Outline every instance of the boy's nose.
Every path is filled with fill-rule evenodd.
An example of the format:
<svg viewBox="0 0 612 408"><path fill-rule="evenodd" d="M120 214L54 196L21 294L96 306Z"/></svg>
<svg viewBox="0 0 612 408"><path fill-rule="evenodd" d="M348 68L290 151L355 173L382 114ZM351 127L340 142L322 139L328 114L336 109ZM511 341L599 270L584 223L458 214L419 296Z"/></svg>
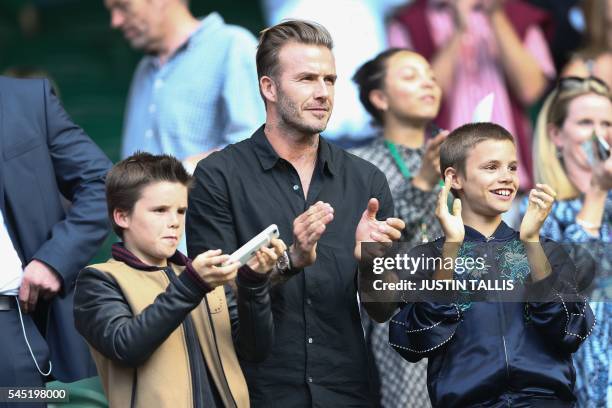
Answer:
<svg viewBox="0 0 612 408"><path fill-rule="evenodd" d="M513 177L513 174L511 170L509 169L503 170L503 168L500 172L499 176L499 180L503 182L511 182Z"/></svg>
<svg viewBox="0 0 612 408"><path fill-rule="evenodd" d="M169 217L168 221L168 225L173 228L178 228L178 227L180 224L180 216L177 214L171 214Z"/></svg>

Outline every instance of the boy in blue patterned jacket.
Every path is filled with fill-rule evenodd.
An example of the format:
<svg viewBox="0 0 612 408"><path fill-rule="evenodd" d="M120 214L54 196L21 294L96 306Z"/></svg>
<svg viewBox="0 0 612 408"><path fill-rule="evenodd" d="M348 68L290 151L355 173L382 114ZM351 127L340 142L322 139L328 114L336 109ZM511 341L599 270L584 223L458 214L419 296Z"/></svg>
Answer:
<svg viewBox="0 0 612 408"><path fill-rule="evenodd" d="M473 286L448 292L444 299L421 296L419 302L412 298L392 319L390 326L390 344L406 359L412 362L428 357L428 390L433 407L575 407L574 385L575 373L571 357L591 331L595 323L590 307L577 293L574 265L561 247L550 240L540 239L540 229L554 202L555 192L547 185L539 184L529 194L529 205L518 232L507 226L500 217L510 208L518 188L516 149L512 135L500 126L488 122L463 125L451 133L441 148L440 163L446 184L440 194L436 214L446 236L416 248L410 254L453 260L452 264L442 263L430 270L420 269L416 275L433 282L474 281L480 283L495 276L496 291L490 288L485 297ZM487 261L478 267L460 268L458 260L478 256ZM451 188L456 198L449 213L447 198ZM505 292L499 288L512 289Z"/></svg>

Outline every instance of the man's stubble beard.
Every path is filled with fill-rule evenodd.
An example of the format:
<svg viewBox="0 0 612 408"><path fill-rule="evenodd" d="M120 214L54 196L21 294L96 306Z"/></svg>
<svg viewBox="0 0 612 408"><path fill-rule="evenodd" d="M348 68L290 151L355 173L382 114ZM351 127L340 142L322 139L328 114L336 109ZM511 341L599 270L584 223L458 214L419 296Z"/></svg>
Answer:
<svg viewBox="0 0 612 408"><path fill-rule="evenodd" d="M291 129L299 133L306 134L314 136L324 131L329 120L330 115L324 123L318 126L312 126L302 120L300 120L299 109L287 96L278 87L278 111L281 121L280 126L289 129Z"/></svg>

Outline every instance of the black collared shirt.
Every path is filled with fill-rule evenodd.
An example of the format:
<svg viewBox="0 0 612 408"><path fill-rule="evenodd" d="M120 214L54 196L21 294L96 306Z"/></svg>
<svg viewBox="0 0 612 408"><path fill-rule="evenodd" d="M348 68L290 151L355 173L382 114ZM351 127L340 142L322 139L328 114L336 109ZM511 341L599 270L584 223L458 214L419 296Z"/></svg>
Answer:
<svg viewBox="0 0 612 408"><path fill-rule="evenodd" d="M393 215L393 203L385 175L370 163L346 152L320 138L317 163L305 201L298 173L290 163L279 157L267 140L263 125L250 139L231 145L200 162L195 172L195 185L190 193L187 217L187 240L190 257L212 248L221 248L224 253L231 253L269 225L276 224L282 238L288 246L293 242L293 220L317 201L329 202L334 209L334 218L318 242L316 262L286 282L271 289L275 339L269 356L261 363L241 362L249 387L252 403L256 406L372 406L366 351L356 295L356 262L353 255L356 226L371 197L378 198L380 203L379 220Z"/></svg>

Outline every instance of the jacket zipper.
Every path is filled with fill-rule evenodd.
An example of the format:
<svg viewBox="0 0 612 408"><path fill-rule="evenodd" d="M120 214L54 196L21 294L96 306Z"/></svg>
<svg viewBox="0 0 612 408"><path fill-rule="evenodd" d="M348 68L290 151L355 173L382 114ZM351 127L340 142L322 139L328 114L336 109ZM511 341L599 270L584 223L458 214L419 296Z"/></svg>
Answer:
<svg viewBox="0 0 612 408"><path fill-rule="evenodd" d="M507 351L505 335L502 335L503 345L504 350L506 367L506 372L508 381L510 376L509 363ZM502 312L503 314L503 309Z"/></svg>
<svg viewBox="0 0 612 408"><path fill-rule="evenodd" d="M194 407L199 407L200 397L202 393L202 389L201 388L203 379L199 377L201 372L197 371L195 358L196 350L194 344L194 328L189 313L183 323L183 331L185 335L187 349L190 366L191 379L193 392L193 401ZM164 271L171 282L177 278L173 271L169 271L167 267Z"/></svg>
<svg viewBox="0 0 612 408"><path fill-rule="evenodd" d="M501 301L501 298L498 292L497 296L498 298L498 310L500 310L501 321L502 329L502 340L504 352L506 371L507 380L511 379L510 378L510 372L509 361L505 336L506 323L505 314L505 310ZM486 238L486 242L488 243L494 239L494 235Z"/></svg>

